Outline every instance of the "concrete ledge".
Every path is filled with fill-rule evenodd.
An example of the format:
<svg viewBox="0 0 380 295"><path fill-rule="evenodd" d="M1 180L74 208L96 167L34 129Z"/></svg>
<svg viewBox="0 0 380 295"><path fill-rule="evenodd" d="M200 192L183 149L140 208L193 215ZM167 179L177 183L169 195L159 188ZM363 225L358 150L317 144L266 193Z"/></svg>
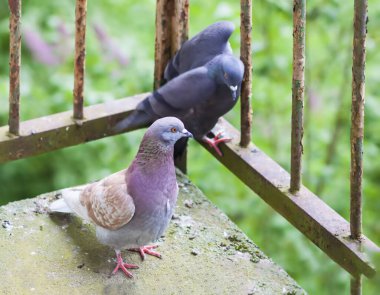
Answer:
<svg viewBox="0 0 380 295"><path fill-rule="evenodd" d="M35 198L11 203L0 208L0 265L1 273L0 294L167 294L306 294L287 273L264 255L223 213L207 200L203 194L183 175L178 174L180 185L180 195L175 215L166 234L159 243L159 251L163 256L163 260L149 256L143 263L137 253L125 251L123 256L128 263L138 264L140 268L132 271L135 279L128 279L120 272L114 276L109 276L114 266L114 254L113 250L97 242L92 225L83 223L80 219L66 215L49 216L44 209L47 203L55 198L55 193L44 194Z"/></svg>

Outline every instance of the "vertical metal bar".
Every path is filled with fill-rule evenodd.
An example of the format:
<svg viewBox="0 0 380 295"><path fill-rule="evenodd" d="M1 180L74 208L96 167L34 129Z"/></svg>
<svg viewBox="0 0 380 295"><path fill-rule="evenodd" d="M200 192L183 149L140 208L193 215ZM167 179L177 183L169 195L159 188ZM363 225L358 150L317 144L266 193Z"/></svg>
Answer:
<svg viewBox="0 0 380 295"><path fill-rule="evenodd" d="M155 49L155 58L154 79L154 83L153 88L156 89L160 87L164 82L163 77L164 71L167 64L171 56L171 41L172 43L171 32L172 23L171 19L174 14L174 0L157 0L156 9L156 26Z"/></svg>
<svg viewBox="0 0 380 295"><path fill-rule="evenodd" d="M362 293L362 279L360 275L356 276L358 277L351 277L350 282L350 295L361 295Z"/></svg>
<svg viewBox="0 0 380 295"><path fill-rule="evenodd" d="M175 55L175 54L180 48L184 42L188 39L189 17L189 0L176 0L174 3L174 12L172 16L171 27L171 57ZM187 174L187 149L186 147L182 154L175 157L175 164L183 173Z"/></svg>
<svg viewBox="0 0 380 295"><path fill-rule="evenodd" d="M179 50L182 45L188 38L188 34L189 12L189 0L176 0L174 4L174 13L172 17L171 28L172 28L171 33L171 56L174 56L177 51Z"/></svg>
<svg viewBox="0 0 380 295"><path fill-rule="evenodd" d="M240 27L241 33L241 42L240 53L241 59L245 67L245 71L241 88L241 136L240 145L244 147L248 146L251 141L252 110L251 107L252 85L252 40L251 36L252 28L252 0L241 0L241 23Z"/></svg>
<svg viewBox="0 0 380 295"><path fill-rule="evenodd" d="M365 62L366 52L367 14L367 0L354 0L354 26L353 49L352 85L352 100L351 123L351 162L350 185L350 217L351 237L356 239L361 237L362 230L362 186L363 164L362 158L363 154L364 119L365 84Z"/></svg>
<svg viewBox="0 0 380 295"><path fill-rule="evenodd" d="M21 0L10 0L8 1L10 12L10 20L9 24L10 38L9 65L9 83L10 87L9 92L9 132L15 135L19 135L20 115L19 117L20 107L20 78L21 56Z"/></svg>
<svg viewBox="0 0 380 295"><path fill-rule="evenodd" d="M306 16L306 0L293 0L293 69L292 92L292 120L291 143L291 172L290 191L295 192L299 190L301 185L302 154L303 152L302 140L303 134L303 114L304 92L304 79L305 57L305 38Z"/></svg>
<svg viewBox="0 0 380 295"><path fill-rule="evenodd" d="M86 25L87 4L87 0L76 0L75 21L76 30L75 35L75 51L74 74L74 87L73 94L74 98L73 107L73 115L74 119L83 119L84 116L83 111L84 83L85 65L85 58L86 52L85 47Z"/></svg>

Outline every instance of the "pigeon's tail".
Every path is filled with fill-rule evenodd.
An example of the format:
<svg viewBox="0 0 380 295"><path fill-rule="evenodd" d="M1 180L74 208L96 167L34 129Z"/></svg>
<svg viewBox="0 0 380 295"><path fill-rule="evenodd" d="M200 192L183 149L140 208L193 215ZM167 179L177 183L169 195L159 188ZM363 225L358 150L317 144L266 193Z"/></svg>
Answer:
<svg viewBox="0 0 380 295"><path fill-rule="evenodd" d="M58 200L53 202L49 207L51 212L74 213L84 219L89 220L89 217L87 212L87 208L81 204L80 199L81 192L83 191L83 187L76 187L74 188L70 188L60 191L62 198Z"/></svg>
<svg viewBox="0 0 380 295"><path fill-rule="evenodd" d="M137 129L141 127L144 127L148 125L152 122L152 119L150 115L144 112L139 110L135 110L133 113L126 118L119 122L113 127L113 131L117 132L118 133L122 131L131 131Z"/></svg>
<svg viewBox="0 0 380 295"><path fill-rule="evenodd" d="M175 160L181 158L183 155L185 151L187 146L188 138L180 138L176 143L174 147L174 158Z"/></svg>
<svg viewBox="0 0 380 295"><path fill-rule="evenodd" d="M71 210L63 199L59 199L50 204L49 208L50 212L54 212L69 213L73 213L73 211Z"/></svg>

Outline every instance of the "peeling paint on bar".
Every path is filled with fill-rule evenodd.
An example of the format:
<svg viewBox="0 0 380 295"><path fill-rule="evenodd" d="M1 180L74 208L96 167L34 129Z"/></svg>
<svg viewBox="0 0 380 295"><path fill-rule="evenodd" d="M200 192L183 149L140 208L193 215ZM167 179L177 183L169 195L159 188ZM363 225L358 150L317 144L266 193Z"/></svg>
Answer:
<svg viewBox="0 0 380 295"><path fill-rule="evenodd" d="M164 81L163 74L166 66L171 57L176 53L181 46L188 38L189 7L189 0L157 0L156 9L156 23L155 52L154 84L154 89L160 88Z"/></svg>
<svg viewBox="0 0 380 295"><path fill-rule="evenodd" d="M174 13L172 17L172 21L171 26L172 29L171 34L171 57L179 50L182 45L188 38L189 14L189 0L176 0L174 4Z"/></svg>
<svg viewBox="0 0 380 295"><path fill-rule="evenodd" d="M367 29L367 0L355 0L354 5L355 10L354 15L354 27L353 50L352 85L351 141L351 171L350 180L351 202L350 214L351 230L351 234L353 238L360 238L362 231L362 186L363 164L363 147L364 125L365 82L365 67L366 45L365 45Z"/></svg>
<svg viewBox="0 0 380 295"><path fill-rule="evenodd" d="M292 119L291 142L291 168L290 191L294 193L298 191L301 187L302 161L303 145L302 147L303 129L303 112L304 90L304 79L305 57L305 37L306 15L306 0L294 0L293 3L293 71L292 94Z"/></svg>
<svg viewBox="0 0 380 295"><path fill-rule="evenodd" d="M157 0L156 9L156 22L155 29L156 27L155 46L155 56L154 79L154 83L153 88L156 89L162 85L164 81L163 77L165 68L171 56L171 45L172 39L171 35L172 29L172 18L174 15L174 0Z"/></svg>
<svg viewBox="0 0 380 295"><path fill-rule="evenodd" d="M87 0L76 0L76 5L75 16L76 20L75 25L76 29L75 36L75 51L74 74L74 88L73 93L74 99L73 106L74 110L73 113L73 117L80 120L84 118L83 108L84 92L85 61L86 51L85 47L86 27Z"/></svg>
<svg viewBox="0 0 380 295"><path fill-rule="evenodd" d="M365 81L366 40L368 16L368 0L354 0L354 18L353 55L352 78L352 96L351 119L351 159L350 182L350 230L352 239L357 239L360 243L362 235L362 203L363 193L362 189L363 169L363 148L364 126ZM352 295L358 295L362 294L362 288L361 275L351 278L351 286L350 291Z"/></svg>
<svg viewBox="0 0 380 295"><path fill-rule="evenodd" d="M19 133L20 117L20 79L21 57L21 0L10 0L8 1L10 12L9 28L10 36L9 65L9 117L8 121L9 127L9 131L11 134L18 135Z"/></svg>
<svg viewBox="0 0 380 295"><path fill-rule="evenodd" d="M240 28L241 36L241 46L240 51L241 59L244 65L245 69L243 80L241 88L241 137L240 146L246 147L250 143L251 139L252 113L251 105L252 87L252 39L251 35L252 29L252 0L241 0L241 24Z"/></svg>

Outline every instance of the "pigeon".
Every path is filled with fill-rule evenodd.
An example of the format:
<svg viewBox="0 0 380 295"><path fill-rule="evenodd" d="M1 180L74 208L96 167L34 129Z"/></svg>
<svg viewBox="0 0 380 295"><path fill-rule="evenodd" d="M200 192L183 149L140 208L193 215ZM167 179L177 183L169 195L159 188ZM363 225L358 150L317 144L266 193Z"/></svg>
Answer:
<svg viewBox="0 0 380 295"><path fill-rule="evenodd" d="M128 117L116 124L113 129L117 132L131 130L147 125L161 117L170 116L174 116L180 119L188 130L193 134L195 139L206 142L221 156L223 155L218 147L218 143L231 141L230 139L221 137L221 134L217 134L214 138L209 138L207 135L217 122L219 118L233 108L240 94L240 89L244 71L244 65L240 60L231 54L221 54L216 56L204 65L193 69L183 73L169 81L138 104L135 110ZM186 144L180 141L181 144L176 146L176 156L181 154Z"/></svg>
<svg viewBox="0 0 380 295"><path fill-rule="evenodd" d="M228 40L235 28L234 23L227 21L220 21L209 26L205 29L183 44L180 49L170 61L165 68L164 77L165 81L169 81L181 74L187 71L204 65L218 55L223 54L232 54L232 50Z"/></svg>
<svg viewBox="0 0 380 295"><path fill-rule="evenodd" d="M124 263L121 254L121 249L128 249L139 252L143 260L146 254L161 257L159 253L152 250L158 246L154 245L145 246L161 237L167 227L175 208L178 192L173 156L174 144L178 139L192 137L191 133L185 129L183 124L179 119L172 117L165 117L154 122L147 130L143 138L136 156L129 167L96 182L87 185L82 190L74 189L67 189L62 191L62 198L50 204L49 211L54 212L74 213L80 217L95 224L97 238L100 243L110 246L115 250L117 265L111 274L115 274L120 268L127 277L134 277L128 269L138 268L137 265Z"/></svg>

